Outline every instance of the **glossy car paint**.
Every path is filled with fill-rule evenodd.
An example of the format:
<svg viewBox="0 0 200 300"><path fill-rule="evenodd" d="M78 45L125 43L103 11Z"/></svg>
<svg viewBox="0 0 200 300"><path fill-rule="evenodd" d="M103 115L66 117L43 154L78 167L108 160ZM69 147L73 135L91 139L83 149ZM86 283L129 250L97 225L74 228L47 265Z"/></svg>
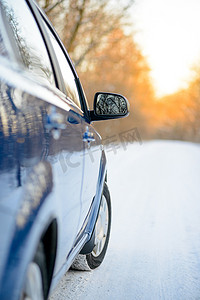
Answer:
<svg viewBox="0 0 200 300"><path fill-rule="evenodd" d="M82 204L82 194L83 176L85 161L85 150L89 143L83 140L84 130L90 126L84 119L82 112L58 92L54 90L40 86L30 79L30 75L12 67L6 60L2 59L0 72L1 100L1 140L0 151L1 181L0 220L1 224L0 247L1 262L0 271L0 299L18 299L24 282L27 264L33 257L42 234L53 220L57 221L58 231L56 268L54 273L56 280L69 267L73 258L89 238L90 222L93 228L98 209L91 208L91 214L84 225L81 218ZM64 124L60 138L55 140L52 133L48 131L48 118L53 113L59 114ZM97 189L89 201L91 207L93 198L97 194L94 203L98 208L105 172L105 159L103 160L101 170L97 170L99 178ZM78 236L80 228L87 225L87 232L83 227ZM98 164L100 166L100 155Z"/></svg>
<svg viewBox="0 0 200 300"><path fill-rule="evenodd" d="M24 283L28 264L33 258L39 242L53 223L56 229L56 241L49 240L49 244L54 242L56 246L56 262L53 275L52 289L63 274L70 266L74 258L90 238L96 221L106 173L106 158L101 146L101 138L89 122L87 112L80 109L59 89L36 80L34 76L7 57L0 57L0 259L0 299L19 299ZM86 105L80 85L79 85L80 98L83 109ZM28 2L27 8L34 7L33 2ZM77 82L79 81L75 71L71 65ZM57 78L57 84L63 79Z"/></svg>

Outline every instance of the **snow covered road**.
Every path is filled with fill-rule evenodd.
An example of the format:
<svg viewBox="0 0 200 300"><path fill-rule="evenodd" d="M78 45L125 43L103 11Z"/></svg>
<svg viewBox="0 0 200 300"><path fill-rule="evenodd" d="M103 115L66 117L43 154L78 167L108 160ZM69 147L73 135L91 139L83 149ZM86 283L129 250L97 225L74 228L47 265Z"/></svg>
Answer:
<svg viewBox="0 0 200 300"><path fill-rule="evenodd" d="M116 155L108 153L108 182L111 193L113 214L111 238L106 258L100 268L90 272L69 271L63 278L50 299L55 300L73 299L77 300L120 299L152 300L163 299L192 300L200 299L200 146L191 143L162 141L144 143L140 145L136 143L129 146L127 150L118 150Z"/></svg>

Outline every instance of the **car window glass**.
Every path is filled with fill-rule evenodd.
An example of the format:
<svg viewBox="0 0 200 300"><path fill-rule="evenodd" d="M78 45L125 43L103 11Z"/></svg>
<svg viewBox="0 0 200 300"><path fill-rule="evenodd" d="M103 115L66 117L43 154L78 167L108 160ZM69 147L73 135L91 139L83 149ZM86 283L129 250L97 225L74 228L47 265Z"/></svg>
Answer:
<svg viewBox="0 0 200 300"><path fill-rule="evenodd" d="M47 30L49 36L58 61L59 65L63 78L65 86L67 97L68 97L75 102L75 104L81 108L81 105L79 100L79 96L75 81L75 78L73 74L70 66L63 51L58 43L56 39L48 27L45 22L44 22L46 30Z"/></svg>
<svg viewBox="0 0 200 300"><path fill-rule="evenodd" d="M42 82L48 83L55 84L53 73L47 51L43 40L36 22L30 10L25 1L19 0L1 0L1 9L3 9L6 16L7 22L11 29L12 33L12 37L9 37L14 39L16 46L18 56L25 67L31 72Z"/></svg>
<svg viewBox="0 0 200 300"><path fill-rule="evenodd" d="M3 37L1 31L0 33L0 55L3 56L8 57L8 55L5 45Z"/></svg>

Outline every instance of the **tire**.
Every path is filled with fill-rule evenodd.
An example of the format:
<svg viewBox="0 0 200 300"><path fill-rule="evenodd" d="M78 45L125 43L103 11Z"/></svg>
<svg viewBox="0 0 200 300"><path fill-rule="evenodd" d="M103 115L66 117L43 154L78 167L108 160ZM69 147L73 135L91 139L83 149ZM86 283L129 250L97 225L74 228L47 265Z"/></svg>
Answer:
<svg viewBox="0 0 200 300"><path fill-rule="evenodd" d="M107 249L110 235L111 223L111 202L109 190L106 183L104 185L103 194L101 200L99 211L97 219L94 230L94 245L93 249L90 253L85 255L79 254L77 258L75 260L71 267L71 269L78 270L82 270L82 271L94 269L98 267L102 262L105 256Z"/></svg>
<svg viewBox="0 0 200 300"><path fill-rule="evenodd" d="M94 269L98 267L102 262L105 256L107 249L109 241L111 225L111 202L109 190L107 185L105 182L102 198L101 200L99 212L97 220L95 227L95 245L91 253L86 255L86 259L88 264L91 269Z"/></svg>
<svg viewBox="0 0 200 300"><path fill-rule="evenodd" d="M46 262L44 252L43 245L44 244L40 243L37 250L36 254L32 262L29 263L27 270L26 278L24 288L22 293L21 300L45 300L47 299L47 295L46 291L48 290L47 285L47 275Z"/></svg>

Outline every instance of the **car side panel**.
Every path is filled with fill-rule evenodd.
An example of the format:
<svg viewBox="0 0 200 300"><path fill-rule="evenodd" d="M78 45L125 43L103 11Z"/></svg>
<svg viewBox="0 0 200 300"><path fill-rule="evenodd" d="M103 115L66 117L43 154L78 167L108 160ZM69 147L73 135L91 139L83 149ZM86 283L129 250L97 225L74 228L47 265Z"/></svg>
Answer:
<svg viewBox="0 0 200 300"><path fill-rule="evenodd" d="M80 115L71 109L67 113L57 108L57 114L63 115L65 119L64 125L67 127L61 130L61 135L59 139L55 140L51 137L49 152L47 160L51 163L53 173L54 187L53 191L56 199L58 208L60 212L61 217L59 221L60 223L60 227L58 245L58 254L56 264L56 273L64 263L75 241L80 223L81 207L81 192L82 188L83 166L84 161L83 150L82 125L82 119Z"/></svg>
<svg viewBox="0 0 200 300"><path fill-rule="evenodd" d="M28 262L32 259L40 238L52 219L56 219L58 223L58 235L57 270L59 270L65 262L68 254L76 239L81 207L81 193L84 157L81 152L83 148L82 131L82 118L76 108L56 94L56 90L51 90L41 86L28 78L26 73L20 72L12 68L8 62L0 59L0 158L0 172L1 186L0 209L1 215L9 216L0 219L0 224L7 238L3 239L0 235L0 253L4 259L0 266L0 283L1 299L17 299L15 295L21 286ZM60 114L65 125L61 131L60 139L55 140L52 131L46 126L53 107L55 108L56 113ZM10 292L8 288L12 278L17 278L14 283L19 287ZM19 278L15 275L19 272L23 275ZM70 158L71 168L67 163ZM75 161L77 168L72 168ZM13 291L13 296L7 296ZM6 227L4 220L8 220Z"/></svg>
<svg viewBox="0 0 200 300"><path fill-rule="evenodd" d="M1 230L0 239L0 253L1 257L0 274L0 299L19 299L19 289L23 283L27 262L31 260L36 249L38 241L51 218L56 213L55 209L44 211L44 214L40 221L36 218L39 212L52 190L53 181L51 167L49 163L43 160L43 154L47 149L44 141L43 110L41 106L34 105L37 96L16 87L16 83L20 80L21 84L28 89L25 78L19 76L14 72L4 66L2 60L0 70L1 77L0 82L0 216L1 214L0 223ZM37 223L37 230L32 230L35 226ZM31 105L26 105L30 101ZM10 287L12 281L12 290Z"/></svg>

